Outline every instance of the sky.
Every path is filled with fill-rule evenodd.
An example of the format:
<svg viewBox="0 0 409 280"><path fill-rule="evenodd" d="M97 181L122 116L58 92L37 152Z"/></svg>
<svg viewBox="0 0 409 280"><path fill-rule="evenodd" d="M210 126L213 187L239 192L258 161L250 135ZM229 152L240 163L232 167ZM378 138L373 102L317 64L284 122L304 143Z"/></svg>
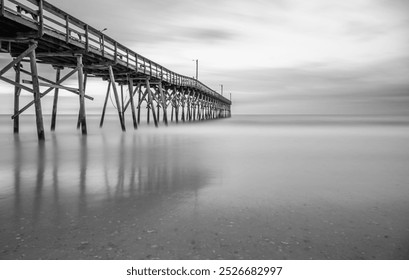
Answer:
<svg viewBox="0 0 409 280"><path fill-rule="evenodd" d="M362 114L409 115L409 1L405 0L243 0L209 0L203 1L181 0L152 0L148 1L134 0L103 1L99 0L49 0L49 2L100 30L107 28L106 34L138 53L178 73L189 76L195 76L195 59L199 59L199 80L218 91L222 83L225 97L232 94L233 114ZM98 80L91 80L86 93L95 97L95 102L87 102L88 112L97 113L101 110L106 84ZM0 108L2 113L12 110L12 89L0 81ZM70 102L77 102L77 98L67 93L62 112L71 112ZM44 102L46 107L51 105L52 96L47 96ZM0 65L5 65L9 57L1 55Z"/></svg>

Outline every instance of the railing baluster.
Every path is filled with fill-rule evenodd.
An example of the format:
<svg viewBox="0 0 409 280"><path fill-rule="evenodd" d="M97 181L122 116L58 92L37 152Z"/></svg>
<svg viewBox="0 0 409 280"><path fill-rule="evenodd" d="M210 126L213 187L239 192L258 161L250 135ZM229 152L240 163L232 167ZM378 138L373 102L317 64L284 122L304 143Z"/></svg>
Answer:
<svg viewBox="0 0 409 280"><path fill-rule="evenodd" d="M101 34L101 45L102 57L105 57L105 38L104 34Z"/></svg>
<svg viewBox="0 0 409 280"><path fill-rule="evenodd" d="M115 65L117 62L118 52L117 47L117 43L115 40L114 47L114 61Z"/></svg>
<svg viewBox="0 0 409 280"><path fill-rule="evenodd" d="M69 16L67 15L65 16L66 24L66 43L69 43L70 32L69 23Z"/></svg>
<svg viewBox="0 0 409 280"><path fill-rule="evenodd" d="M88 25L85 25L85 46L86 52L89 52L89 32Z"/></svg>
<svg viewBox="0 0 409 280"><path fill-rule="evenodd" d="M38 2L39 8L39 23L38 21L39 25L38 33L39 37L42 37L44 33L44 26L43 9L43 0L39 0Z"/></svg>
<svg viewBox="0 0 409 280"><path fill-rule="evenodd" d="M1 7L0 14L3 15L4 15L5 9L4 4L4 0L1 0Z"/></svg>

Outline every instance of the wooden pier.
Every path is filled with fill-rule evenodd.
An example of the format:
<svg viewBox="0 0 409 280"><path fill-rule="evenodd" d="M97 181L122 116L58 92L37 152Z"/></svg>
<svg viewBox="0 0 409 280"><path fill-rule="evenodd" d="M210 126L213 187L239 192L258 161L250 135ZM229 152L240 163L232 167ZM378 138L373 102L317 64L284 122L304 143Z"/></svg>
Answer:
<svg viewBox="0 0 409 280"><path fill-rule="evenodd" d="M231 101L205 85L196 79L178 74L154 62L127 48L95 28L43 0L0 0L0 52L10 53L12 60L0 70L0 80L14 86L14 133L19 133L19 115L34 104L38 137L41 141L45 139L41 98L50 93L54 94L51 129L55 131L59 91L64 90L78 95L79 101L78 126L83 134L87 134L85 98L93 100L86 92L87 78L96 77L107 82L107 89L99 126L103 126L108 99L112 92L122 131L126 130L124 118L127 110L131 112L134 130L139 126L142 104L146 103L148 123L152 115L154 123L157 127L161 117L167 126L169 112L172 121L191 121L231 117ZM37 68L39 63L51 65L56 72L55 81L42 77ZM20 107L19 97L22 90L33 94L33 101ZM65 81L76 74L79 86L75 88L62 85ZM9 79L3 75L14 68L15 80ZM129 90L129 97L124 100L124 87ZM61 78L61 72L65 68L71 70ZM21 74L27 75L31 80L21 79ZM27 63L29 67L22 67L23 63ZM45 91L41 92L41 87L47 87Z"/></svg>

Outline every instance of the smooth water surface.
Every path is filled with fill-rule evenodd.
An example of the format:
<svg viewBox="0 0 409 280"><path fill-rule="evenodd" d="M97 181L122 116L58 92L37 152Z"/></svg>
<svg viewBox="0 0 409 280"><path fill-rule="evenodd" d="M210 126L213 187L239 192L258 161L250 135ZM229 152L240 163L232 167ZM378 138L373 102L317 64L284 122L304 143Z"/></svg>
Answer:
<svg viewBox="0 0 409 280"><path fill-rule="evenodd" d="M409 259L409 123L402 119L379 117L301 116L234 116L228 119L191 123L181 123L155 129L144 124L135 132L128 122L126 133L122 133L117 118L111 115L103 129L98 129L98 117L88 117L88 136L84 137L76 130L76 118L67 116L58 118L56 133L46 132L46 142L40 145L36 138L34 116L23 116L19 136L12 135L12 124L8 117L0 117L0 259L7 259Z"/></svg>

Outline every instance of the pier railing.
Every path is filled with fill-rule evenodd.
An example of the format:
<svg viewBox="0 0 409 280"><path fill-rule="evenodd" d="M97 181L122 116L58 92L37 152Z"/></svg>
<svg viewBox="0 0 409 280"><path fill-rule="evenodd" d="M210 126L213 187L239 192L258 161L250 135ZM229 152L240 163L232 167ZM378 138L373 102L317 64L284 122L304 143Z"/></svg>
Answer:
<svg viewBox="0 0 409 280"><path fill-rule="evenodd" d="M178 74L155 62L133 51L116 41L99 30L72 16L58 8L47 2L42 0L0 0L1 5L0 10L1 16L12 16L20 19L21 23L27 25L31 28L38 31L36 35L40 38L45 34L58 39L85 51L101 57L132 70L166 82L173 85L194 88L227 104L231 104L230 100L224 97L201 82L193 78Z"/></svg>

